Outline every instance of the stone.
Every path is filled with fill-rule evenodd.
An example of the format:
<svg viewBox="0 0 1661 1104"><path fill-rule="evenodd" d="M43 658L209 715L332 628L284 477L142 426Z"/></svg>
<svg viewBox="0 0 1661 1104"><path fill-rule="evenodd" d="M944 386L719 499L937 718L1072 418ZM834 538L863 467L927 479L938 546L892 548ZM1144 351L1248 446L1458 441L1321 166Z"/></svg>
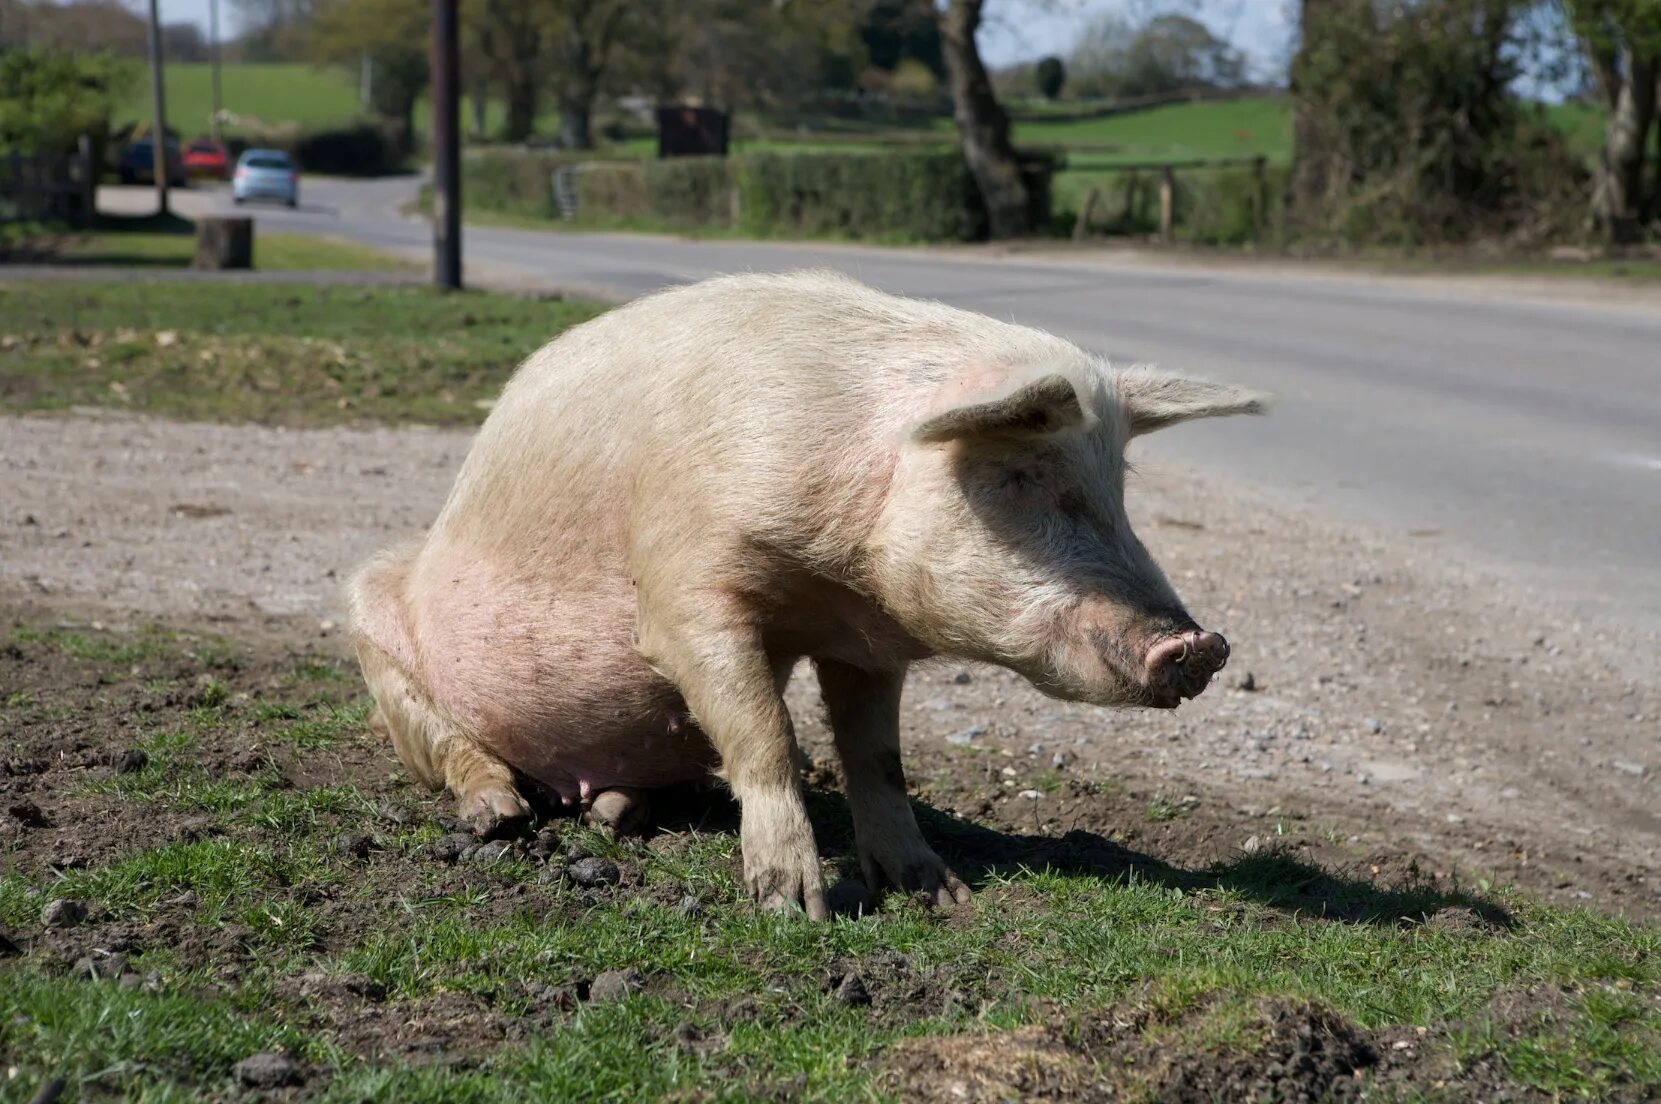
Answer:
<svg viewBox="0 0 1661 1104"><path fill-rule="evenodd" d="M429 846L429 852L435 857L444 862L453 863L459 860L463 852L473 845L473 837L468 833L454 832L434 841Z"/></svg>
<svg viewBox="0 0 1661 1104"><path fill-rule="evenodd" d="M70 899L57 899L48 903L43 909L41 915L41 924L50 929L65 929L77 926L87 918L87 907L80 902Z"/></svg>
<svg viewBox="0 0 1661 1104"><path fill-rule="evenodd" d="M587 887L614 885L621 879L621 871L616 863L608 859L597 857L587 857L572 863L569 869L569 875L572 881L579 885Z"/></svg>
<svg viewBox="0 0 1661 1104"><path fill-rule="evenodd" d="M871 995L859 973L850 970L841 980L835 990L835 998L842 1004L852 1006L865 1006L872 1003Z"/></svg>
<svg viewBox="0 0 1661 1104"><path fill-rule="evenodd" d="M303 1082L302 1070L298 1063L286 1055L276 1052L259 1052L237 1063L233 1068L233 1073L241 1083L251 1088L268 1089L297 1085Z"/></svg>
<svg viewBox="0 0 1661 1104"><path fill-rule="evenodd" d="M597 976L591 984L589 991L589 1001L601 1003L620 1000L639 992L645 987L645 976L637 969L630 968L623 970L606 971Z"/></svg>
<svg viewBox="0 0 1661 1104"><path fill-rule="evenodd" d="M348 834L338 837L334 842L334 848L342 857L359 860L367 859L373 847L373 842L369 836L361 834Z"/></svg>

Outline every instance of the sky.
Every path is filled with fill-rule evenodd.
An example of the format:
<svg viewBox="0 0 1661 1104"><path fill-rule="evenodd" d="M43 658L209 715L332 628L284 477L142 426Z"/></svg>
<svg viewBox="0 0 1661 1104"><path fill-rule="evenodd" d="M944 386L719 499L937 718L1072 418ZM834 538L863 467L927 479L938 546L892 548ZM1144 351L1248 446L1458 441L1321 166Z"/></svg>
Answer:
<svg viewBox="0 0 1661 1104"><path fill-rule="evenodd" d="M988 65L1000 66L1049 54L1066 55L1082 31L1101 14L1147 7L1147 0L1125 0L988 0L986 22L978 39ZM1248 56L1253 77L1265 80L1283 73L1291 40L1294 0L1189 0L1171 5L1183 7L1206 24L1216 35L1232 42ZM193 22L207 29L210 0L159 0L162 22ZM221 33L234 33L237 28L237 10L232 0L220 0ZM142 11L143 4L127 0L129 6Z"/></svg>
<svg viewBox="0 0 1661 1104"><path fill-rule="evenodd" d="M1065 56L1084 30L1104 14L1145 9L1152 5L1124 0L988 0L986 22L979 37L983 57L989 66L1001 66L1050 54ZM1253 78L1267 80L1283 74L1290 55L1295 19L1296 0L1191 0L1159 6L1180 9L1200 20L1216 35L1246 53Z"/></svg>

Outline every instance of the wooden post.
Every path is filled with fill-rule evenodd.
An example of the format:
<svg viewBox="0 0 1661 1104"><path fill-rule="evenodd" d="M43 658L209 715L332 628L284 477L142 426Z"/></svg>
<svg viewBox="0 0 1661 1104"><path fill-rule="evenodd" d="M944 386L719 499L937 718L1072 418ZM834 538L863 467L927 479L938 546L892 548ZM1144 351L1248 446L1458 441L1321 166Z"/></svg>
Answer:
<svg viewBox="0 0 1661 1104"><path fill-rule="evenodd" d="M1082 241L1087 237L1089 221L1095 206L1101 196L1101 190L1099 186L1093 186L1089 191L1078 213L1072 235L1073 241Z"/></svg>
<svg viewBox="0 0 1661 1104"><path fill-rule="evenodd" d="M1174 212L1174 169L1168 165L1162 168L1159 197L1160 207L1160 234L1162 242L1169 245L1172 240Z"/></svg>
<svg viewBox="0 0 1661 1104"><path fill-rule="evenodd" d="M192 268L218 270L251 268L253 260L253 218L245 217L204 217L197 220L196 250Z"/></svg>

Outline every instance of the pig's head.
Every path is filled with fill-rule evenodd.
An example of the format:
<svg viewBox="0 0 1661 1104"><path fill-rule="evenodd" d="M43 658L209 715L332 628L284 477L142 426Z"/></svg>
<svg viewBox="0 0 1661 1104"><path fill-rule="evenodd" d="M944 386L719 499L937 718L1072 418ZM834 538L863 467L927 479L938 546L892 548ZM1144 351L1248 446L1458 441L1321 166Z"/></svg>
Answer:
<svg viewBox="0 0 1661 1104"><path fill-rule="evenodd" d="M1260 411L1260 398L1232 387L1139 369L1113 371L1104 362L1089 360L1048 367L966 373L945 383L904 431L888 499L874 536L876 584L885 607L915 636L938 653L985 660L1013 669L1053 696L1099 704L1171 707L1200 693L1228 658L1228 643L1195 623L1128 523L1124 505L1125 449L1133 437L1189 419Z"/></svg>

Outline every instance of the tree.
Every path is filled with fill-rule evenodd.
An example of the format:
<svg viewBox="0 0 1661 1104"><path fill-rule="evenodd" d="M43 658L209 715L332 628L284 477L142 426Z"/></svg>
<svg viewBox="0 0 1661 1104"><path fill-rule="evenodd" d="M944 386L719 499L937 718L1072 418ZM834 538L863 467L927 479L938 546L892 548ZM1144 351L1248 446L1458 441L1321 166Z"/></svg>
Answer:
<svg viewBox="0 0 1661 1104"><path fill-rule="evenodd" d="M1011 139L1009 119L998 100L979 52L975 36L982 22L984 0L948 0L938 10L941 38L951 87L953 111L965 159L988 214L989 230L994 239L1026 236L1034 231L1028 191Z"/></svg>
<svg viewBox="0 0 1661 1104"><path fill-rule="evenodd" d="M311 46L314 59L357 66L365 56L373 66L372 105L376 113L399 124L405 141L413 130L413 111L429 80L428 54L430 10L424 0L318 0L312 27Z"/></svg>
<svg viewBox="0 0 1661 1104"><path fill-rule="evenodd" d="M628 0L561 0L553 32L559 64L556 89L559 103L561 145L567 148L592 149L592 112L619 28L629 9Z"/></svg>
<svg viewBox="0 0 1661 1104"><path fill-rule="evenodd" d="M280 61L301 59L306 52L314 13L313 0L232 0L240 16L238 21L243 30L239 38L240 53L246 61Z"/></svg>
<svg viewBox="0 0 1661 1104"><path fill-rule="evenodd" d="M134 76L130 66L104 54L80 54L28 47L0 51L0 153L55 154L72 152L83 134L100 140L108 131L108 120L118 98Z"/></svg>
<svg viewBox="0 0 1661 1104"><path fill-rule="evenodd" d="M1035 79L1038 90L1045 99L1053 101L1057 99L1066 81L1066 70L1061 58L1053 56L1046 56L1038 61L1035 71Z"/></svg>
<svg viewBox="0 0 1661 1104"><path fill-rule="evenodd" d="M552 5L546 0L480 0L462 7L470 59L478 63L505 102L505 117L502 136L509 141L522 141L532 133L543 87L548 78L547 54Z"/></svg>
<svg viewBox="0 0 1661 1104"><path fill-rule="evenodd" d="M1203 88L1211 89L1239 87L1244 81L1245 57L1201 23L1188 15L1167 11L1152 15L1139 25L1114 12L1104 14L1088 28L1073 52L1070 68L1075 89L1082 89L1091 94L1113 97L1149 96Z"/></svg>
<svg viewBox="0 0 1661 1104"><path fill-rule="evenodd" d="M1625 244L1637 241L1647 220L1661 216L1661 161L1654 181L1646 181L1647 146L1652 127L1657 127L1658 86L1661 82L1661 3L1656 0L1570 0L1569 13L1608 112L1604 143L1593 192L1592 205L1595 218L1613 243Z"/></svg>
<svg viewBox="0 0 1661 1104"><path fill-rule="evenodd" d="M1294 107L1294 159L1288 198L1290 220L1298 231L1343 240L1403 244L1470 239L1477 236L1542 237L1558 231L1584 177L1556 134L1512 92L1523 53L1521 22L1536 4L1531 0L1301 0L1300 46L1290 74Z"/></svg>

